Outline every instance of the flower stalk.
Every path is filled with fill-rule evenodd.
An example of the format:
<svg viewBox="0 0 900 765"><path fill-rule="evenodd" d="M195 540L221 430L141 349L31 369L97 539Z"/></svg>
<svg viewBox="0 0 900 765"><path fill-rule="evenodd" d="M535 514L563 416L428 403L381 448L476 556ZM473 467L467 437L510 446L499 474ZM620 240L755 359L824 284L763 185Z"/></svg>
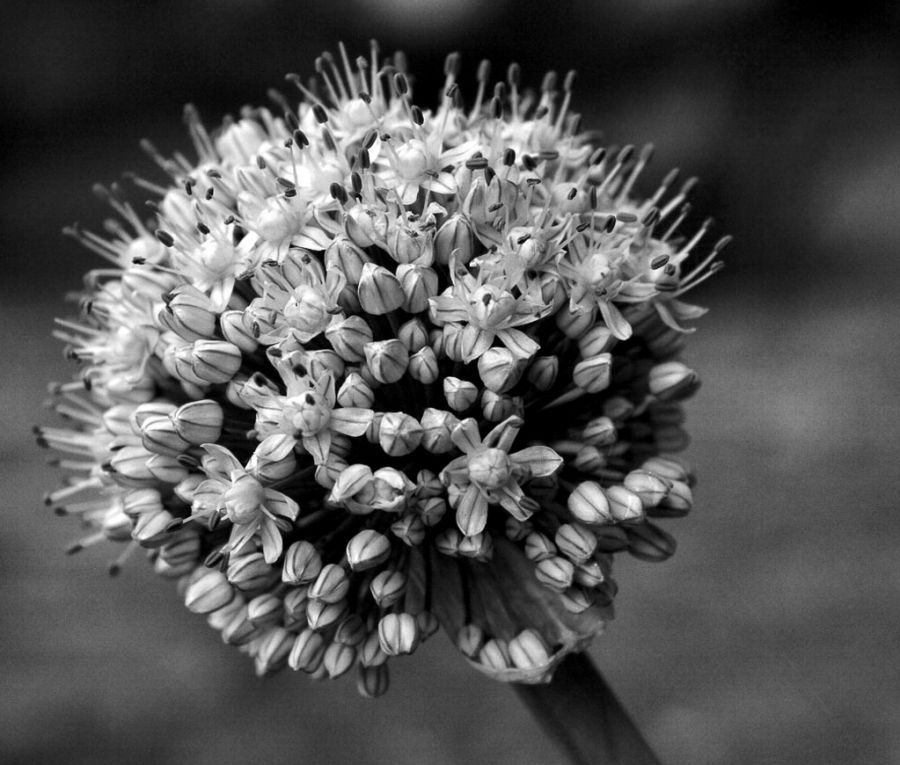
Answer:
<svg viewBox="0 0 900 765"><path fill-rule="evenodd" d="M660 762L641 733L587 653L574 653L567 656L558 666L550 683L533 685L515 684L514 690L547 736L553 740L572 765L660 765Z"/></svg>

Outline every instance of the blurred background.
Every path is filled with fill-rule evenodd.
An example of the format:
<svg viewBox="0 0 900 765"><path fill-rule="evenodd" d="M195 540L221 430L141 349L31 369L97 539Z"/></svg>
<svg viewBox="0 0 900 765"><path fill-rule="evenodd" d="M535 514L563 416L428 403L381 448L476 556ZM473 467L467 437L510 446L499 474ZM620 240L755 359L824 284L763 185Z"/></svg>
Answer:
<svg viewBox="0 0 900 765"><path fill-rule="evenodd" d="M666 526L680 539L678 555L662 566L622 561L617 619L592 649L596 660L665 763L895 763L900 761L900 518L900 428L897 283L900 269L900 5L862 0L801 16L792 3L742 0L491 0L306 0L179 0L111 3L94 0L6 1L0 55L0 89L7 137L0 145L2 386L0 584L0 760L6 763L294 763L550 763L558 759L510 690L471 671L440 635L393 668L392 690L376 703L358 698L352 681L314 684L290 673L258 681L250 664L180 605L172 587L135 559L117 581L106 578L109 547L67 559L62 551L79 530L41 506L42 493L57 482L28 430L48 416L41 408L46 382L71 375L50 335L52 316L68 311L60 300L97 261L59 231L76 220L96 230L109 211L89 190L129 169L156 178L137 142L148 136L167 153L189 147L179 119L184 102L195 102L211 126L246 103L263 104L267 86L282 87L284 72L312 73L314 56L343 40L352 51L366 51L370 37L409 54L420 104L432 104L447 51L462 51L465 83L485 56L501 71L514 59L535 86L547 69L579 70L575 108L612 143L656 143L655 167L642 179L645 194L672 165L702 177L694 208L718 218L717 232L735 234L727 269L692 296L711 308L686 357L705 382L689 411L693 445L688 455L700 477L694 514Z"/></svg>

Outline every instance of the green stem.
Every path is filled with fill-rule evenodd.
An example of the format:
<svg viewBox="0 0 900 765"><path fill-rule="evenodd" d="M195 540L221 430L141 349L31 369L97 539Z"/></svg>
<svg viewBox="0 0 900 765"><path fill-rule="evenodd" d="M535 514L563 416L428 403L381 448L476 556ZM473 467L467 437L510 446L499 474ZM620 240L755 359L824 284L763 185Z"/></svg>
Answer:
<svg viewBox="0 0 900 765"><path fill-rule="evenodd" d="M572 765L662 765L612 691L586 654L574 653L566 657L557 669L551 683L543 685L515 684L515 690L546 734L550 736L567 755Z"/></svg>

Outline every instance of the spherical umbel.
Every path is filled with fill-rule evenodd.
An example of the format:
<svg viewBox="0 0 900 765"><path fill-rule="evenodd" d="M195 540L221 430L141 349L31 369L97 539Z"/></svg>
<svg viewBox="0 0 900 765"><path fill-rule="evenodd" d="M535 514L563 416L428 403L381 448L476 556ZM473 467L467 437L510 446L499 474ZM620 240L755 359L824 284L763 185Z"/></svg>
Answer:
<svg viewBox="0 0 900 765"><path fill-rule="evenodd" d="M63 453L57 464L73 473L45 502L89 528L73 551L103 539L128 545L110 569L117 572L128 551L144 547L159 575L176 580L186 605L252 658L260 675L286 667L333 679L355 670L359 692L375 697L388 690L388 660L414 652L441 624L473 667L503 681L545 682L564 655L584 648L610 618L615 553L658 562L675 552L675 539L661 526L691 510L692 471L670 453L688 444L681 403L698 389L699 377L679 357L692 323L704 310L683 301L686 293L716 271L727 237L697 257L710 224L691 232L686 200L694 180L679 186L672 172L645 199L635 190L652 150L596 147L571 110L573 77L548 76L536 92L520 89L518 68L489 96L489 70L481 66L473 102L465 106L457 80L458 60L449 58L443 95L432 109L417 103L401 57L385 60L374 45L368 58L320 57L317 95L298 74L299 105L277 94L277 110L249 108L210 132L192 106L185 113L197 159L167 158L147 142L143 145L170 179L138 179L138 188L157 190L148 222L117 185L97 190L121 218L109 239L74 227L69 232L107 262L87 275L78 318L59 320L55 333L80 369L75 379L50 389L64 425L36 428L38 443Z"/></svg>

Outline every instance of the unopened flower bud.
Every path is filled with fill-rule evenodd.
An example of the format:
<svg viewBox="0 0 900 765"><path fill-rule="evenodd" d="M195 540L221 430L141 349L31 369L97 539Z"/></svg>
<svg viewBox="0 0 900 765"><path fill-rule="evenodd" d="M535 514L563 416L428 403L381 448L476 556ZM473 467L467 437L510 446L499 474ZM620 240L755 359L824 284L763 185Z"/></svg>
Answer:
<svg viewBox="0 0 900 765"><path fill-rule="evenodd" d="M668 490L665 496L661 501L652 511L653 517L680 517L686 515L692 507L693 501L691 488L686 482L674 480L668 483Z"/></svg>
<svg viewBox="0 0 900 765"><path fill-rule="evenodd" d="M552 387L556 380L559 368L559 361L558 357L554 355L548 356L539 356L534 359L528 368L527 377L528 381L539 391L547 391Z"/></svg>
<svg viewBox="0 0 900 765"><path fill-rule="evenodd" d="M106 431L112 435L128 435L137 432L135 428L139 429L136 413L140 410L140 406L136 408L132 405L126 404L117 404L106 410L101 417L102 423ZM148 415L158 414L157 408L154 406Z"/></svg>
<svg viewBox="0 0 900 765"><path fill-rule="evenodd" d="M406 575L400 571L385 570L377 573L370 584L370 592L379 608L387 608L399 601L406 591L407 583Z"/></svg>
<svg viewBox="0 0 900 765"><path fill-rule="evenodd" d="M354 535L347 544L346 549L347 562L353 571L361 571L378 567L388 559L391 553L391 544L389 539L384 535L372 529L365 529Z"/></svg>
<svg viewBox="0 0 900 765"><path fill-rule="evenodd" d="M556 324L563 333L570 339L578 339L588 331L594 325L596 317L596 308L579 312L572 312L568 305L563 305L555 315Z"/></svg>
<svg viewBox="0 0 900 765"><path fill-rule="evenodd" d="M673 481L680 481L689 484L693 484L693 477L690 468L678 459L668 456L657 455L646 460L642 463L641 468L658 476L666 480Z"/></svg>
<svg viewBox="0 0 900 765"><path fill-rule="evenodd" d="M373 341L372 330L361 316L351 315L339 321L334 322L329 325L325 332L326 337L334 350L342 359L348 362L362 362L365 358L364 346Z"/></svg>
<svg viewBox="0 0 900 765"><path fill-rule="evenodd" d="M459 419L450 413L440 409L427 408L421 418L421 422L423 430L422 445L428 451L437 454L445 453L455 448L451 439L452 430L459 424Z"/></svg>
<svg viewBox="0 0 900 765"><path fill-rule="evenodd" d="M384 315L402 307L406 298L402 287L397 277L385 268L372 263L366 263L363 267L357 289L359 299L362 309L371 315Z"/></svg>
<svg viewBox="0 0 900 765"><path fill-rule="evenodd" d="M145 422L152 419L168 416L178 408L177 405L165 400L156 400L140 404L132 410L128 418L131 425L133 433L140 435Z"/></svg>
<svg viewBox="0 0 900 765"><path fill-rule="evenodd" d="M560 552L575 563L583 563L589 559L597 547L597 540L595 535L587 528L579 524L562 524L557 530L554 540Z"/></svg>
<svg viewBox="0 0 900 765"><path fill-rule="evenodd" d="M403 342L410 354L414 354L428 345L428 333L422 320L418 317L414 317L401 325L398 330L397 337Z"/></svg>
<svg viewBox="0 0 900 765"><path fill-rule="evenodd" d="M282 599L273 593L265 593L255 597L249 601L247 605L248 611L248 618L255 626L263 626L280 624L284 612Z"/></svg>
<svg viewBox="0 0 900 765"><path fill-rule="evenodd" d="M402 264L397 267L396 276L400 283L404 294L404 300L403 309L409 313L416 314L429 309L429 298L436 296L438 289L438 274L431 268L423 265L407 264Z"/></svg>
<svg viewBox="0 0 900 765"><path fill-rule="evenodd" d="M169 527L174 519L171 513L164 509L158 510L148 510L140 514L135 521L131 534L132 538L142 546L150 548L158 546L168 539L170 535Z"/></svg>
<svg viewBox="0 0 900 765"><path fill-rule="evenodd" d="M409 354L402 342L396 338L368 343L364 347L367 365L376 379L380 382L386 384L397 382L402 378L406 371L409 363Z"/></svg>
<svg viewBox="0 0 900 765"><path fill-rule="evenodd" d="M404 456L414 451L421 443L424 431L422 427L415 418L402 412L389 412L384 414L379 426L378 441L385 453L391 456Z"/></svg>
<svg viewBox="0 0 900 765"><path fill-rule="evenodd" d="M349 589L349 580L345 571L342 567L336 564L326 564L322 569L316 579L309 588L308 595L311 600L317 600L326 603L335 603L341 600L347 593Z"/></svg>
<svg viewBox="0 0 900 765"><path fill-rule="evenodd" d="M478 359L478 372L483 383L487 389L496 393L504 393L514 387L522 376L523 365L508 348L492 348L487 349Z"/></svg>
<svg viewBox="0 0 900 765"><path fill-rule="evenodd" d="M436 525L443 517L446 513L447 507L446 501L441 497L430 497L420 500L418 507L418 511L424 524L429 527Z"/></svg>
<svg viewBox="0 0 900 765"><path fill-rule="evenodd" d="M568 497L567 504L568 509L576 519L588 524L599 524L611 522L613 518L609 506L609 502L603 489L599 484L593 481L586 481L578 484Z"/></svg>
<svg viewBox="0 0 900 765"><path fill-rule="evenodd" d="M244 354L251 354L259 347L259 343L253 336L252 329L248 328L244 312L239 310L229 310L222 313L219 318L220 328L224 339L238 347Z"/></svg>
<svg viewBox="0 0 900 765"><path fill-rule="evenodd" d="M237 646L245 645L255 638L262 634L262 630L247 618L247 607L245 604L234 614L227 624L222 630L222 640L227 644Z"/></svg>
<svg viewBox="0 0 900 765"><path fill-rule="evenodd" d="M350 372L338 390L336 396L337 401L342 407L370 409L374 403L375 395L370 385L356 372Z"/></svg>
<svg viewBox="0 0 900 765"><path fill-rule="evenodd" d="M144 447L153 453L172 457L176 457L188 449L191 444L178 434L172 421L166 416L159 415L145 419L141 427L141 440Z"/></svg>
<svg viewBox="0 0 900 765"><path fill-rule="evenodd" d="M352 614L344 619L337 627L334 637L334 640L345 645L357 647L365 640L366 634L366 628L365 624L360 616L356 614Z"/></svg>
<svg viewBox="0 0 900 765"><path fill-rule="evenodd" d="M294 639L288 658L288 666L295 671L299 670L311 672L317 669L322 662L326 648L325 640L321 634L311 629L307 628L298 633Z"/></svg>
<svg viewBox="0 0 900 765"><path fill-rule="evenodd" d="M435 261L442 265L449 265L453 258L458 265L467 265L474 256L474 240L472 228L468 219L460 213L454 213L445 220L438 229L434 243Z"/></svg>
<svg viewBox="0 0 900 765"><path fill-rule="evenodd" d="M639 496L624 486L616 484L606 489L606 494L609 504L610 513L617 522L632 523L644 520L645 516L644 506Z"/></svg>
<svg viewBox="0 0 900 765"><path fill-rule="evenodd" d="M499 638L493 638L486 641L478 653L478 662L487 667L496 670L502 670L507 669L512 665L507 642Z"/></svg>
<svg viewBox="0 0 900 765"><path fill-rule="evenodd" d="M283 598L283 604L285 615L285 626L290 627L295 627L306 624L306 613L308 602L308 587L302 586L289 588Z"/></svg>
<svg viewBox="0 0 900 765"><path fill-rule="evenodd" d="M525 629L508 642L508 652L512 665L521 669L530 669L545 666L550 661L549 650L544 640L535 629Z"/></svg>
<svg viewBox="0 0 900 765"><path fill-rule="evenodd" d="M208 625L216 630L223 630L233 617L244 609L245 605L243 598L238 594L230 603L208 614L206 620Z"/></svg>
<svg viewBox="0 0 900 765"><path fill-rule="evenodd" d="M593 594L577 587L572 587L560 595L560 601L568 612L575 614L582 613L595 604L596 600Z"/></svg>
<svg viewBox="0 0 900 765"><path fill-rule="evenodd" d="M603 413L615 423L620 423L630 418L634 413L635 409L635 405L625 397L621 396L612 396L603 402Z"/></svg>
<svg viewBox="0 0 900 765"><path fill-rule="evenodd" d="M258 652L255 658L255 665L257 674L262 675L273 673L279 670L285 665L294 640L294 634L279 626L270 629L261 639Z"/></svg>
<svg viewBox="0 0 900 765"><path fill-rule="evenodd" d="M242 363L242 355L240 349L232 343L226 341L206 340L198 340L193 345L191 352L191 369L198 378L208 383L226 383L236 374Z"/></svg>
<svg viewBox="0 0 900 765"><path fill-rule="evenodd" d="M359 649L359 662L362 667L373 667L385 665L389 657L381 648L380 642L377 629L369 633Z"/></svg>
<svg viewBox="0 0 900 765"><path fill-rule="evenodd" d="M611 330L603 324L597 324L592 327L578 339L578 345L581 356L586 359L610 351L615 344L616 340Z"/></svg>
<svg viewBox="0 0 900 765"><path fill-rule="evenodd" d="M307 625L314 630L323 630L338 622L346 616L348 611L348 605L345 598L333 603L329 603L322 600L310 600L307 606Z"/></svg>
<svg viewBox="0 0 900 765"><path fill-rule="evenodd" d="M356 661L357 657L357 651L354 647L343 644L339 642L332 642L326 649L323 658L323 664L328 674L329 678L334 679L340 677L352 668Z"/></svg>
<svg viewBox="0 0 900 765"><path fill-rule="evenodd" d="M387 664L380 664L373 666L366 666L361 664L358 671L357 689L361 696L368 698L377 698L387 692L389 685L389 673Z"/></svg>
<svg viewBox="0 0 900 765"><path fill-rule="evenodd" d="M378 624L378 635L382 650L390 656L408 655L414 652L420 641L419 627L414 616L408 613L390 613L382 617Z"/></svg>
<svg viewBox="0 0 900 765"><path fill-rule="evenodd" d="M516 542L524 540L533 530L533 524L529 521L522 521L512 516L508 516L505 521L504 529L506 537L511 541Z"/></svg>
<svg viewBox="0 0 900 765"><path fill-rule="evenodd" d="M204 443L215 443L220 437L224 420L224 414L221 406L213 400L204 399L189 402L181 406L171 414L172 423L179 435L189 443L195 445L200 445Z"/></svg>
<svg viewBox="0 0 900 765"><path fill-rule="evenodd" d="M157 484L158 480L149 469L148 464L149 459L154 455L142 446L125 446L113 453L107 465L108 470L113 480L121 486L139 488Z"/></svg>
<svg viewBox="0 0 900 765"><path fill-rule="evenodd" d="M367 465L359 464L354 464L346 466L337 478L329 496L330 501L338 503L353 498L373 483L373 473Z"/></svg>
<svg viewBox="0 0 900 765"><path fill-rule="evenodd" d="M588 393L597 393L607 388L610 382L611 364L612 359L610 353L604 353L584 359L576 364L573 371L573 381L577 387Z"/></svg>
<svg viewBox="0 0 900 765"><path fill-rule="evenodd" d="M478 397L478 389L473 383L454 377L444 377L443 386L444 394L450 408L457 412L464 412L474 405Z"/></svg>
<svg viewBox="0 0 900 765"><path fill-rule="evenodd" d="M434 383L438 379L439 373L439 368L437 358L433 349L429 346L424 346L412 355L409 360L409 374L414 380L427 385Z"/></svg>
<svg viewBox="0 0 900 765"><path fill-rule="evenodd" d="M147 468L154 477L162 483L177 484L189 476L189 471L187 466L178 458L166 455L158 454L154 454L147 459Z"/></svg>
<svg viewBox="0 0 900 765"><path fill-rule="evenodd" d="M257 591L272 584L278 574L265 560L262 552L252 552L246 554L236 555L232 554L229 558L226 574L228 580L237 588L243 592L250 592Z"/></svg>
<svg viewBox="0 0 900 765"><path fill-rule="evenodd" d="M415 616L419 631L420 637L420 641L424 642L433 635L440 629L440 623L435 615L430 611L425 610L420 612Z"/></svg>
<svg viewBox="0 0 900 765"><path fill-rule="evenodd" d="M552 556L536 563L535 568L535 576L544 586L556 592L563 592L571 586L574 574L574 566L572 562L561 556Z"/></svg>
<svg viewBox="0 0 900 765"><path fill-rule="evenodd" d="M160 324L176 333L183 339L189 341L212 338L215 332L216 314L211 307L211 302L207 295L191 285L180 285L167 296L166 304L159 314Z"/></svg>
<svg viewBox="0 0 900 765"><path fill-rule="evenodd" d="M527 558L536 563L556 555L557 549L554 543L545 534L535 531L531 531L525 538L524 551Z"/></svg>
<svg viewBox="0 0 900 765"><path fill-rule="evenodd" d="M623 482L625 487L639 496L644 508L652 508L660 504L668 493L671 484L655 474L645 470L633 470L626 475Z"/></svg>
<svg viewBox="0 0 900 765"><path fill-rule="evenodd" d="M457 528L446 528L436 535L434 539L434 545L438 552L449 557L458 557L460 544L463 538L463 536Z"/></svg>
<svg viewBox="0 0 900 765"><path fill-rule="evenodd" d="M325 250L325 263L328 268L335 266L344 274L349 284L354 286L359 284L365 265L371 263L371 259L365 252L344 236L336 236Z"/></svg>
<svg viewBox="0 0 900 765"><path fill-rule="evenodd" d="M477 624L469 623L460 628L457 633L455 642L458 650L470 659L475 659L485 641L485 636L483 630Z"/></svg>
<svg viewBox="0 0 900 765"><path fill-rule="evenodd" d="M493 554L493 539L487 531L464 536L460 539L458 547L458 556L470 558L481 561L486 561L491 559Z"/></svg>
<svg viewBox="0 0 900 765"><path fill-rule="evenodd" d="M297 461L293 450L294 440L283 434L276 434L267 438L256 447L247 464L247 469L261 481L268 484L276 482L287 478L295 472Z"/></svg>
<svg viewBox="0 0 900 765"><path fill-rule="evenodd" d="M585 425L582 434L582 438L585 443L598 447L611 445L616 442L617 434L614 422L608 417L603 416L592 419Z"/></svg>
<svg viewBox="0 0 900 765"><path fill-rule="evenodd" d="M676 541L671 535L651 523L623 526L628 539L628 552L635 557L650 562L660 562L665 560L675 553Z"/></svg>
<svg viewBox="0 0 900 765"><path fill-rule="evenodd" d="M185 606L194 613L207 614L230 603L235 596L235 591L223 573L217 570L204 568L200 570L200 574L190 582L185 592Z"/></svg>
<svg viewBox="0 0 900 765"><path fill-rule="evenodd" d="M655 366L650 370L648 384L650 393L661 401L681 400L690 397L696 391L700 384L698 375L679 361L669 361Z"/></svg>
<svg viewBox="0 0 900 765"><path fill-rule="evenodd" d="M606 466L607 460L597 447L593 446L585 446L577 451L572 461L572 466L579 472L589 475L596 474Z"/></svg>
<svg viewBox="0 0 900 765"><path fill-rule="evenodd" d="M598 552L610 553L624 550L628 545L628 538L623 528L618 526L604 525L593 530L597 539L597 548Z"/></svg>
<svg viewBox="0 0 900 765"><path fill-rule="evenodd" d="M654 428L653 435L653 439L658 450L668 452L677 452L686 449L690 443L690 436L684 429L677 426L664 426Z"/></svg>
<svg viewBox="0 0 900 765"><path fill-rule="evenodd" d="M418 546L424 541L425 535L425 524L420 516L412 513L407 513L391 525L391 531L399 539L409 546Z"/></svg>
<svg viewBox="0 0 900 765"><path fill-rule="evenodd" d="M605 582L606 576L600 564L594 560L588 560L576 565L574 579L575 583L588 588L593 588Z"/></svg>
<svg viewBox="0 0 900 765"><path fill-rule="evenodd" d="M159 555L169 566L180 567L186 564L195 564L199 558L201 546L199 534L194 528L187 527L169 536L159 549Z"/></svg>

